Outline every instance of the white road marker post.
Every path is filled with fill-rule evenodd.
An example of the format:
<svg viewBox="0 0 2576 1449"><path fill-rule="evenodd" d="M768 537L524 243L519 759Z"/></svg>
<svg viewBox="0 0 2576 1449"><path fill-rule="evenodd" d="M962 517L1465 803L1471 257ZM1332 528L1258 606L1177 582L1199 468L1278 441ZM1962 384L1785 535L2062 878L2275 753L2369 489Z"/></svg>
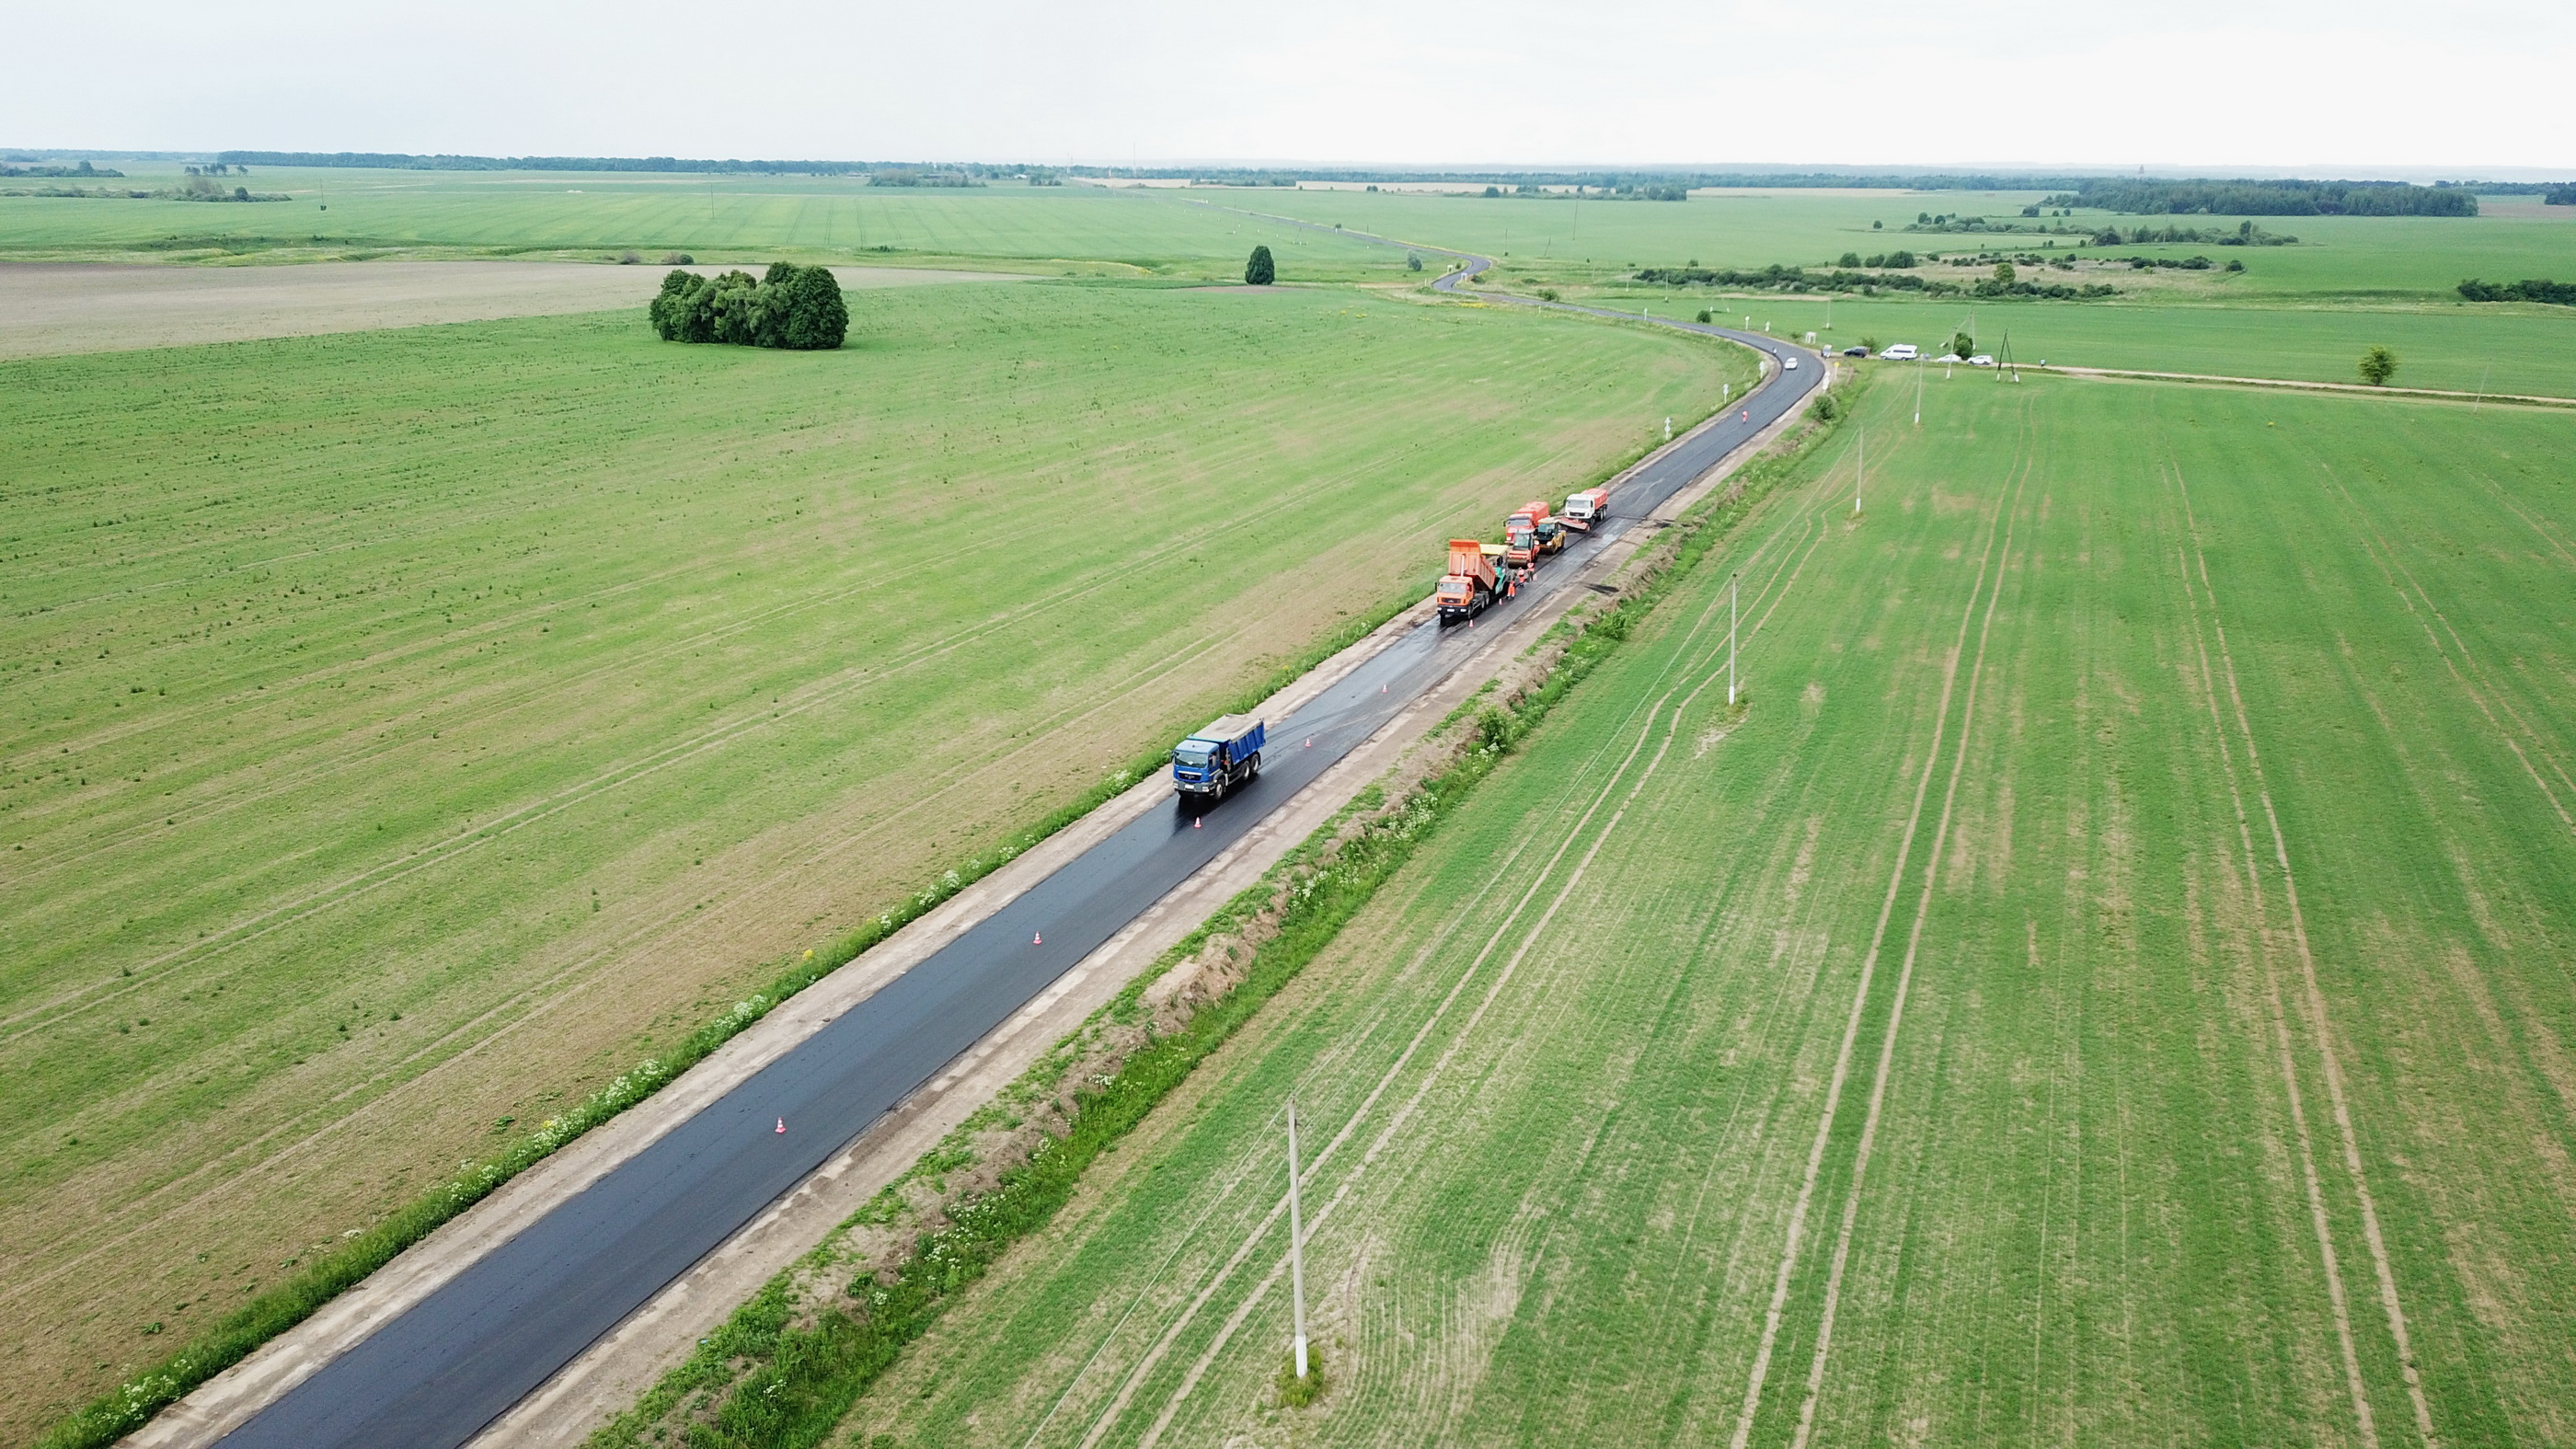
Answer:
<svg viewBox="0 0 2576 1449"><path fill-rule="evenodd" d="M1668 415L1664 420L1664 438L1667 443L1672 439L1672 420Z"/></svg>
<svg viewBox="0 0 2576 1449"><path fill-rule="evenodd" d="M1737 702L1737 594L1739 575L1730 575L1729 679L1728 704L1731 709Z"/></svg>
<svg viewBox="0 0 2576 1449"><path fill-rule="evenodd" d="M1917 359L1917 392L1913 417L1913 425L1919 428L1921 421L1921 410L1923 375L1923 361L1918 353Z"/></svg>
<svg viewBox="0 0 2576 1449"><path fill-rule="evenodd" d="M1308 1376L1309 1365L1302 1272L1302 1220L1298 1179L1300 1174L1294 1101L1291 1097L1287 1110L1291 1269L1294 1335L1293 1348L1295 1376L1302 1381Z"/></svg>
<svg viewBox="0 0 2576 1449"><path fill-rule="evenodd" d="M1857 430L1857 452L1854 515L1859 515L1862 511L1862 498L1865 485L1865 426Z"/></svg>

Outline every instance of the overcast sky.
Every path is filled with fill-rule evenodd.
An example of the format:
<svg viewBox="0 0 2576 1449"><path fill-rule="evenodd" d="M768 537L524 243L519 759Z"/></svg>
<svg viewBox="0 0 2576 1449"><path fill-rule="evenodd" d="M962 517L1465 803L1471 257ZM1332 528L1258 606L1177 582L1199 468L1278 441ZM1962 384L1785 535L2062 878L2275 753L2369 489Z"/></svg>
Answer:
<svg viewBox="0 0 2576 1449"><path fill-rule="evenodd" d="M1410 0L1148 0L1117 6L1005 0L929 5L562 4L469 0L397 7L335 0L124 0L101 11L57 2L14 12L0 145L861 159L1154 161L1228 159L1417 163L2072 163L2334 171L2576 169L2576 0L2229 0L1776 4L1642 0L1432 5Z"/></svg>

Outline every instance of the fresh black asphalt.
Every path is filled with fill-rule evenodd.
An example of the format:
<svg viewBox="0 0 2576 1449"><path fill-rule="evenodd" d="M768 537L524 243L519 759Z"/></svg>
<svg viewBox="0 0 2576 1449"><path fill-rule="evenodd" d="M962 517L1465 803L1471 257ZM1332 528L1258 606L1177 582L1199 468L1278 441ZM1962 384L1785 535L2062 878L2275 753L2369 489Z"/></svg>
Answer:
<svg viewBox="0 0 2576 1449"><path fill-rule="evenodd" d="M1092 952L1454 670L1477 645L1477 631L1424 623L1271 729L1261 776L1194 822L1181 807L1155 810L1103 840L575 1195L278 1398L219 1442L231 1449L445 1449L465 1443ZM1618 534L1805 398L1823 372L1813 356L1762 334L1655 319L1657 323L1726 338L1802 364L1753 390L1717 422L1646 464L1613 495L1613 518L1484 616L1498 624L1533 606ZM1491 262L1469 255L1470 269L1439 280L1443 290Z"/></svg>

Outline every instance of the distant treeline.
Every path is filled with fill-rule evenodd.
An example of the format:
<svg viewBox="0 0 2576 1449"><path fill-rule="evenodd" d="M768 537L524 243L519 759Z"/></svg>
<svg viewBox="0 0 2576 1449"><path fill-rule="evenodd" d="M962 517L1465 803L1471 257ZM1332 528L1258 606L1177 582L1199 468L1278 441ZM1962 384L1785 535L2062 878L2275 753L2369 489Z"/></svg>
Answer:
<svg viewBox="0 0 2576 1449"><path fill-rule="evenodd" d="M2477 199L2473 190L2444 183L2429 187L2396 182L2277 180L2171 180L2144 178L2092 178L2065 193L2048 197L2041 205L2080 207L2136 214L2428 216L2464 217L2477 215Z"/></svg>
<svg viewBox="0 0 2576 1449"><path fill-rule="evenodd" d="M2100 246L2139 245L2160 243L2213 244L2224 246L2279 246L2297 244L2297 236L2268 232L2247 219L2232 230L2224 228L2194 228L2172 225L2161 228L2150 226L2135 227L2124 233L2116 227L2105 227L2091 234L2092 243Z"/></svg>
<svg viewBox="0 0 2576 1449"><path fill-rule="evenodd" d="M844 344L849 317L839 283L827 267L776 263L758 281L738 269L709 278L679 269L669 273L648 312L662 340L698 343L718 343L797 350L832 350Z"/></svg>
<svg viewBox="0 0 2576 1449"><path fill-rule="evenodd" d="M2460 283L2457 290L2465 299L2476 302L2524 301L2576 306L2576 283L2564 283L2547 280L2529 279L2514 283L2496 284L2470 279Z"/></svg>
<svg viewBox="0 0 2576 1449"><path fill-rule="evenodd" d="M91 162L84 160L76 166L48 165L21 166L0 164L0 177L95 178L121 178L126 174L119 170L93 167Z"/></svg>
<svg viewBox="0 0 2576 1449"><path fill-rule="evenodd" d="M851 174L873 169L868 163L794 160L707 160L667 157L490 157L459 155L416 155L400 153L225 151L217 157L219 164L303 167L454 171L534 171L791 174Z"/></svg>
<svg viewBox="0 0 2576 1449"><path fill-rule="evenodd" d="M1943 281L1904 271L1868 272L1839 268L1818 272L1776 264L1757 270L1690 268L1646 268L1634 274L1637 281L1677 287L1698 285L1790 293L1831 292L1874 296L1883 291L1903 291L1929 296L1967 296L1981 298L2027 298L2057 300L2090 300L2117 295L2117 289L2106 284L2069 285L1989 278L1970 283ZM1913 265L1910 253L1896 253L1907 258L1905 265Z"/></svg>

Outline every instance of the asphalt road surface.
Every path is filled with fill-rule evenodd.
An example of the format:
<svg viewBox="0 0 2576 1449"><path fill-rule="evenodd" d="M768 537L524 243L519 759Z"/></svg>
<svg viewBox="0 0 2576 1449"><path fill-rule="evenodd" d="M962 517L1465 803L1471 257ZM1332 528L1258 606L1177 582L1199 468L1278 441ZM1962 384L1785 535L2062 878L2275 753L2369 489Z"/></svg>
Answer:
<svg viewBox="0 0 2576 1449"><path fill-rule="evenodd" d="M1423 624L1289 718L1271 724L1262 775L1194 822L1183 807L1151 812L1083 854L573 1197L281 1396L219 1442L234 1449L384 1449L393 1446L445 1449L465 1443L1144 911L1456 668L1479 641L1469 630ZM1802 362L1749 393L1718 423L1647 465L1615 494L1610 523L1568 549L1486 619L1505 622L1555 590L1610 540L1806 397L1823 373L1817 359L1765 335L1671 322ZM1470 255L1471 270L1440 280L1444 288L1491 261Z"/></svg>

